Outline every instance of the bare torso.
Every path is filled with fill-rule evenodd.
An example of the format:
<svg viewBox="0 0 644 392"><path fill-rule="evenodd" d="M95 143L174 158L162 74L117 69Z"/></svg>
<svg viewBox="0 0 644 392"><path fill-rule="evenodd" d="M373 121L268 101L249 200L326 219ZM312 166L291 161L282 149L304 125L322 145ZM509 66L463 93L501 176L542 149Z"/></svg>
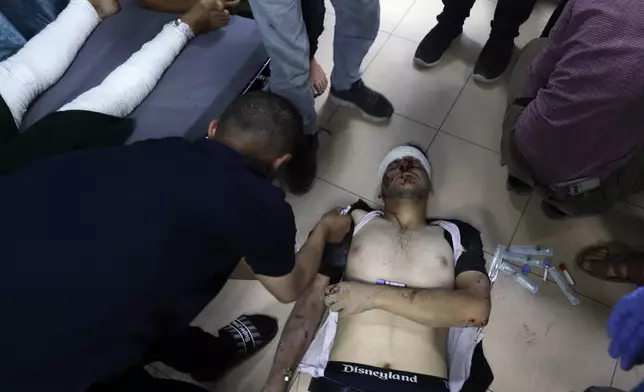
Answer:
<svg viewBox="0 0 644 392"><path fill-rule="evenodd" d="M437 226L429 226L413 231L401 231L398 225L381 218L376 218L362 228L353 239L345 275L345 280L373 283L380 279L403 283L412 288L454 288L454 263L452 249L444 237L443 229ZM334 344L330 357L330 361L349 362L447 378L446 349L448 328L430 328L391 313L378 309L340 318ZM356 223L366 214L355 210L352 215Z"/></svg>

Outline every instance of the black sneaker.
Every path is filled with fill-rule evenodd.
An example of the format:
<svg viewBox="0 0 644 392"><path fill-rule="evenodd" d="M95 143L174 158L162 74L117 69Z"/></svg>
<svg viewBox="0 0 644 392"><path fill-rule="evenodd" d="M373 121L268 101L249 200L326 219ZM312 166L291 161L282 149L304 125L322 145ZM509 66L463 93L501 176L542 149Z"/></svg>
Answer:
<svg viewBox="0 0 644 392"><path fill-rule="evenodd" d="M306 193L311 189L317 173L317 153L319 146L317 133L313 135L302 135L296 143L292 152L292 159L287 163L284 174L284 179L291 193L298 195Z"/></svg>
<svg viewBox="0 0 644 392"><path fill-rule="evenodd" d="M498 80L503 74L511 59L514 48L514 38L494 38L490 37L485 45L476 62L473 74L473 79L480 82L489 83Z"/></svg>
<svg viewBox="0 0 644 392"><path fill-rule="evenodd" d="M450 29L443 26L439 23L425 36L419 45L415 53L414 60L415 64L424 67L432 67L439 63L445 52L451 44L462 32L462 28L454 29Z"/></svg>
<svg viewBox="0 0 644 392"><path fill-rule="evenodd" d="M349 107L355 107L361 110L364 117L374 121L384 121L389 119L393 115L394 111L393 106L388 99L381 94L369 88L360 79L354 83L349 90L337 90L331 87L330 92L331 101L339 105Z"/></svg>

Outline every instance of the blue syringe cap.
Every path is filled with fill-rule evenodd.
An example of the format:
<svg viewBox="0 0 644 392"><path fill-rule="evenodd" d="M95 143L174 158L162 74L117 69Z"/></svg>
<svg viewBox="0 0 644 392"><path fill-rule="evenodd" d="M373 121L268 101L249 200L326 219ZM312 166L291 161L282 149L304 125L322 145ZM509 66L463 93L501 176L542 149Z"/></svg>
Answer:
<svg viewBox="0 0 644 392"><path fill-rule="evenodd" d="M545 259L544 261L544 265L546 266L550 266L549 267L553 264L551 264L551 260L549 259Z"/></svg>
<svg viewBox="0 0 644 392"><path fill-rule="evenodd" d="M523 265L523 267L521 269L522 274L525 275L529 274L531 271L530 267L527 265Z"/></svg>

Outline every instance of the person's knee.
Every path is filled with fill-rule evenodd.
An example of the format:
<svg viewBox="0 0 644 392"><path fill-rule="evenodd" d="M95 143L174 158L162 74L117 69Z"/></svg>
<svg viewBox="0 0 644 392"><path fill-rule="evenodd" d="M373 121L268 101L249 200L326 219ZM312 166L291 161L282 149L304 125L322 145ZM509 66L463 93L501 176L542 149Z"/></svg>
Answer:
<svg viewBox="0 0 644 392"><path fill-rule="evenodd" d="M378 0L360 0L362 1L343 2L341 7L336 8L336 35L344 35L352 37L357 37L375 39L378 33L380 21L380 6Z"/></svg>

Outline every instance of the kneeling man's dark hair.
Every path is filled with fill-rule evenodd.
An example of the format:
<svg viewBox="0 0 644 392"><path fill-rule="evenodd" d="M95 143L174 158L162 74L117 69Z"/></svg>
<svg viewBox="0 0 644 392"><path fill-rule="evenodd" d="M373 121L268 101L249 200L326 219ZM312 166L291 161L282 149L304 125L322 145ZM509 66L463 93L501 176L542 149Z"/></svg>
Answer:
<svg viewBox="0 0 644 392"><path fill-rule="evenodd" d="M259 160L271 159L291 152L298 136L302 134L303 128L302 118L297 110L288 100L270 92L250 92L236 99L221 115L216 132L217 137L236 141L243 150L244 154Z"/></svg>

